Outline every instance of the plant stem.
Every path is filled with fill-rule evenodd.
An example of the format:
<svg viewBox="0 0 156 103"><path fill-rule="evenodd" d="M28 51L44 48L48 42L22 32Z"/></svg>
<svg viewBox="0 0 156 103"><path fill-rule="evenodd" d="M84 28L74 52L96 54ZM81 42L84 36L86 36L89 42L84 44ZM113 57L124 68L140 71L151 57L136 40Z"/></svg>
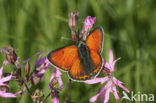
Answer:
<svg viewBox="0 0 156 103"><path fill-rule="evenodd" d="M66 95L64 103L69 103L69 96L71 85L71 79L69 79L68 85L68 89L66 93Z"/></svg>
<svg viewBox="0 0 156 103"><path fill-rule="evenodd" d="M51 92L50 92L43 101L43 103L45 103L46 99L51 95Z"/></svg>
<svg viewBox="0 0 156 103"><path fill-rule="evenodd" d="M29 88L25 82L24 80L24 84L26 88L26 89L30 95L32 94Z"/></svg>

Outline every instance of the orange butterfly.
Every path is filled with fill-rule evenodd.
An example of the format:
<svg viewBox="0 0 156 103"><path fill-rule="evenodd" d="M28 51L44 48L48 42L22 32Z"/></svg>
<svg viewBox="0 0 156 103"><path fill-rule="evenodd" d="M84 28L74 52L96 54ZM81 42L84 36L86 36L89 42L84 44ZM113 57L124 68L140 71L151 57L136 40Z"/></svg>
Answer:
<svg viewBox="0 0 156 103"><path fill-rule="evenodd" d="M79 40L78 43L76 43L70 46L66 46L64 47L51 52L48 54L48 58L52 65L63 70L63 71L67 71L70 78L70 79L78 81L83 81L89 79L93 78L91 77L96 77L101 70L101 69L103 65L101 54L103 45L103 37L104 33L102 27L97 27L99 28L94 29L87 37L85 41Z"/></svg>

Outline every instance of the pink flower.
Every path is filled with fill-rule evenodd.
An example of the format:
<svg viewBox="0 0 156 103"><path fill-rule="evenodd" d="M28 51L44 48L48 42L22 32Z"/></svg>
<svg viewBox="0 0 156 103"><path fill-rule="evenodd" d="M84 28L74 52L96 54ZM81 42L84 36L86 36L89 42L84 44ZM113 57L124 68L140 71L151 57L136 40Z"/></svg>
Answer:
<svg viewBox="0 0 156 103"><path fill-rule="evenodd" d="M52 99L52 103L59 103L59 99L55 97Z"/></svg>
<svg viewBox="0 0 156 103"><path fill-rule="evenodd" d="M50 84L57 82L58 82L60 90L61 89L63 88L63 83L61 77L62 74L61 73L59 70L60 69L56 69L56 67L51 75L51 77L49 83L49 88L54 88L51 86L54 86Z"/></svg>
<svg viewBox="0 0 156 103"><path fill-rule="evenodd" d="M51 89L51 93L52 101L54 103L59 103L59 93L56 87L55 86L56 83L60 84L59 85L59 90L62 90L63 86L63 83L61 77L62 74L61 73L59 70L59 69L54 68L54 70L52 74L51 73L51 77L49 83L49 88Z"/></svg>
<svg viewBox="0 0 156 103"><path fill-rule="evenodd" d="M10 47L3 47L5 48L1 48L1 52L6 54L7 61L14 64L16 62L17 58L17 56L14 50L14 48Z"/></svg>
<svg viewBox="0 0 156 103"><path fill-rule="evenodd" d="M11 80L13 77L12 74L8 76L5 77L2 77L3 74L4 65L6 65L8 63L8 61L4 61L1 68L0 68L0 88L3 88L3 89L0 89L0 97L3 97L3 98L14 98L17 97L17 95L21 93L21 91L18 92L16 93L7 93L7 89L9 87L7 82ZM4 87L4 88L3 87Z"/></svg>
<svg viewBox="0 0 156 103"><path fill-rule="evenodd" d="M93 26L93 25L96 21L96 17L87 16L83 24L84 24L83 28L80 32L79 35L79 39L83 38L83 40L86 40L86 38L89 34L91 30L91 29Z"/></svg>
<svg viewBox="0 0 156 103"><path fill-rule="evenodd" d="M91 29L93 25L96 21L96 17L87 16L87 17L84 22L84 27L86 31L89 29Z"/></svg>
<svg viewBox="0 0 156 103"><path fill-rule="evenodd" d="M53 103L59 103L59 97L58 92L59 91L55 90L51 92L52 102Z"/></svg>
<svg viewBox="0 0 156 103"><path fill-rule="evenodd" d="M49 68L50 64L49 60L45 57L38 57L40 58L36 61L35 65L35 69L37 72L36 76L38 77L43 76L43 75L48 68Z"/></svg>
<svg viewBox="0 0 156 103"><path fill-rule="evenodd" d="M121 98L118 96L118 90L117 92L116 86L122 87L121 88L124 90L129 93L130 91L122 85L122 82L118 80L113 76L114 68L115 64L120 58L117 59L113 61L113 55L112 50L109 50L109 62L106 62L105 60L104 69L105 70L109 73L108 74L106 77L101 78L97 78L90 80L85 81L85 83L90 84L100 83L99 82L102 84L106 82L107 80L107 84L101 89L102 90L90 99L90 102L93 102L97 100L98 101L101 103L103 102L104 103L108 103L109 99L109 95L111 91L114 95L117 101L118 100Z"/></svg>

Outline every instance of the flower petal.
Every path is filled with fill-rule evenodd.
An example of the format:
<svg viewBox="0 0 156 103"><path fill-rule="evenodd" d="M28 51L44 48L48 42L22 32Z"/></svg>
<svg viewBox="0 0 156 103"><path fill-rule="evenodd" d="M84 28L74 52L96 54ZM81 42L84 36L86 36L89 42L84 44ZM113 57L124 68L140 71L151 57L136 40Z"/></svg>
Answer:
<svg viewBox="0 0 156 103"><path fill-rule="evenodd" d="M94 96L92 98L91 97L89 101L92 102L96 101L98 97L100 94L100 92L98 93Z"/></svg>
<svg viewBox="0 0 156 103"><path fill-rule="evenodd" d="M115 78L112 79L114 79L114 83L120 87L128 93L130 92L127 88L123 86L121 81L120 81Z"/></svg>
<svg viewBox="0 0 156 103"><path fill-rule="evenodd" d="M56 77L61 77L62 73L58 70L60 69L55 69L56 75Z"/></svg>
<svg viewBox="0 0 156 103"><path fill-rule="evenodd" d="M0 83L0 86L4 86L9 87L8 84Z"/></svg>
<svg viewBox="0 0 156 103"><path fill-rule="evenodd" d="M36 74L34 74L38 77L44 76L42 75L45 73L46 69L42 69L41 71Z"/></svg>
<svg viewBox="0 0 156 103"><path fill-rule="evenodd" d="M4 65L5 65L9 62L6 60L4 61L3 62L2 67L0 69L0 78L2 78L3 71L4 67Z"/></svg>
<svg viewBox="0 0 156 103"><path fill-rule="evenodd" d="M112 91L116 99L116 100L120 100L120 98L117 92L118 92L116 88L116 86L113 82L113 90Z"/></svg>
<svg viewBox="0 0 156 103"><path fill-rule="evenodd" d="M108 81L106 85L105 84L104 88L106 91L110 86L111 88L112 82L111 81Z"/></svg>
<svg viewBox="0 0 156 103"><path fill-rule="evenodd" d="M63 87L63 84L61 76L62 75L60 71L57 69L56 70L56 75L59 85L60 89L64 88Z"/></svg>
<svg viewBox="0 0 156 103"><path fill-rule="evenodd" d="M109 99L109 96L111 91L111 87L109 87L106 91L105 96L104 103L108 103Z"/></svg>
<svg viewBox="0 0 156 103"><path fill-rule="evenodd" d="M7 76L3 78L0 79L0 83L6 82L10 80L11 80L12 76L13 75L8 75L10 76Z"/></svg>
<svg viewBox="0 0 156 103"><path fill-rule="evenodd" d="M55 73L54 71L51 75L51 77L49 81L49 88L50 90L50 85L51 81L55 78Z"/></svg>
<svg viewBox="0 0 156 103"><path fill-rule="evenodd" d="M41 72L40 70L36 75L36 76L40 77L38 76L42 76L49 67L50 65L50 63L46 57L40 57L39 60L37 60L35 65L36 69L39 68L39 71L41 68Z"/></svg>
<svg viewBox="0 0 156 103"><path fill-rule="evenodd" d="M109 63L112 63L113 61L113 53L111 49L109 51Z"/></svg>
<svg viewBox="0 0 156 103"><path fill-rule="evenodd" d="M109 62L104 61L104 68L105 66L108 70L109 68L109 73L115 72L114 71L114 67L112 63L107 63Z"/></svg>
<svg viewBox="0 0 156 103"><path fill-rule="evenodd" d="M105 88L104 87L100 90L102 91L100 91L88 101L93 102L99 99L100 98L98 97L102 95L105 94Z"/></svg>
<svg viewBox="0 0 156 103"><path fill-rule="evenodd" d="M36 61L35 66L36 67L41 66L39 65L44 64L47 58L45 57L38 57L40 58Z"/></svg>
<svg viewBox="0 0 156 103"><path fill-rule="evenodd" d="M7 98L13 98L17 97L16 94L12 93L8 93L0 91L0 97Z"/></svg>
<svg viewBox="0 0 156 103"><path fill-rule="evenodd" d="M95 84L100 82L102 84L109 79L107 76L103 78L95 78L90 80L86 80L85 83L88 84Z"/></svg>
<svg viewBox="0 0 156 103"><path fill-rule="evenodd" d="M58 78L58 83L61 90L63 87L63 83L61 77Z"/></svg>
<svg viewBox="0 0 156 103"><path fill-rule="evenodd" d="M112 62L115 64L118 60L122 59L120 57Z"/></svg>
<svg viewBox="0 0 156 103"><path fill-rule="evenodd" d="M52 99L52 103L59 103L59 99L55 97L53 98Z"/></svg>
<svg viewBox="0 0 156 103"><path fill-rule="evenodd" d="M114 69L115 64L119 59L120 61L120 58L116 59L116 60L112 62L112 66Z"/></svg>
<svg viewBox="0 0 156 103"><path fill-rule="evenodd" d="M93 25L96 21L96 17L87 16L87 17L84 22L84 26L85 30L90 29L91 29Z"/></svg>

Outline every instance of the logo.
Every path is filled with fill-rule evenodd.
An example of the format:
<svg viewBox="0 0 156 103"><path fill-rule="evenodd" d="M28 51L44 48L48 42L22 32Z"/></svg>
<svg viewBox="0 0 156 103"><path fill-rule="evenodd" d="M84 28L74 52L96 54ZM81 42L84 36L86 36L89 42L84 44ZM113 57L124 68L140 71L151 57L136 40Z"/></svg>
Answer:
<svg viewBox="0 0 156 103"><path fill-rule="evenodd" d="M123 93L123 97L122 97L121 101L124 99L126 99L130 101L154 101L154 94L143 94L139 92L141 91L139 91L136 93L135 94L132 90L130 93L130 95L126 95L128 94L124 91L121 93Z"/></svg>

